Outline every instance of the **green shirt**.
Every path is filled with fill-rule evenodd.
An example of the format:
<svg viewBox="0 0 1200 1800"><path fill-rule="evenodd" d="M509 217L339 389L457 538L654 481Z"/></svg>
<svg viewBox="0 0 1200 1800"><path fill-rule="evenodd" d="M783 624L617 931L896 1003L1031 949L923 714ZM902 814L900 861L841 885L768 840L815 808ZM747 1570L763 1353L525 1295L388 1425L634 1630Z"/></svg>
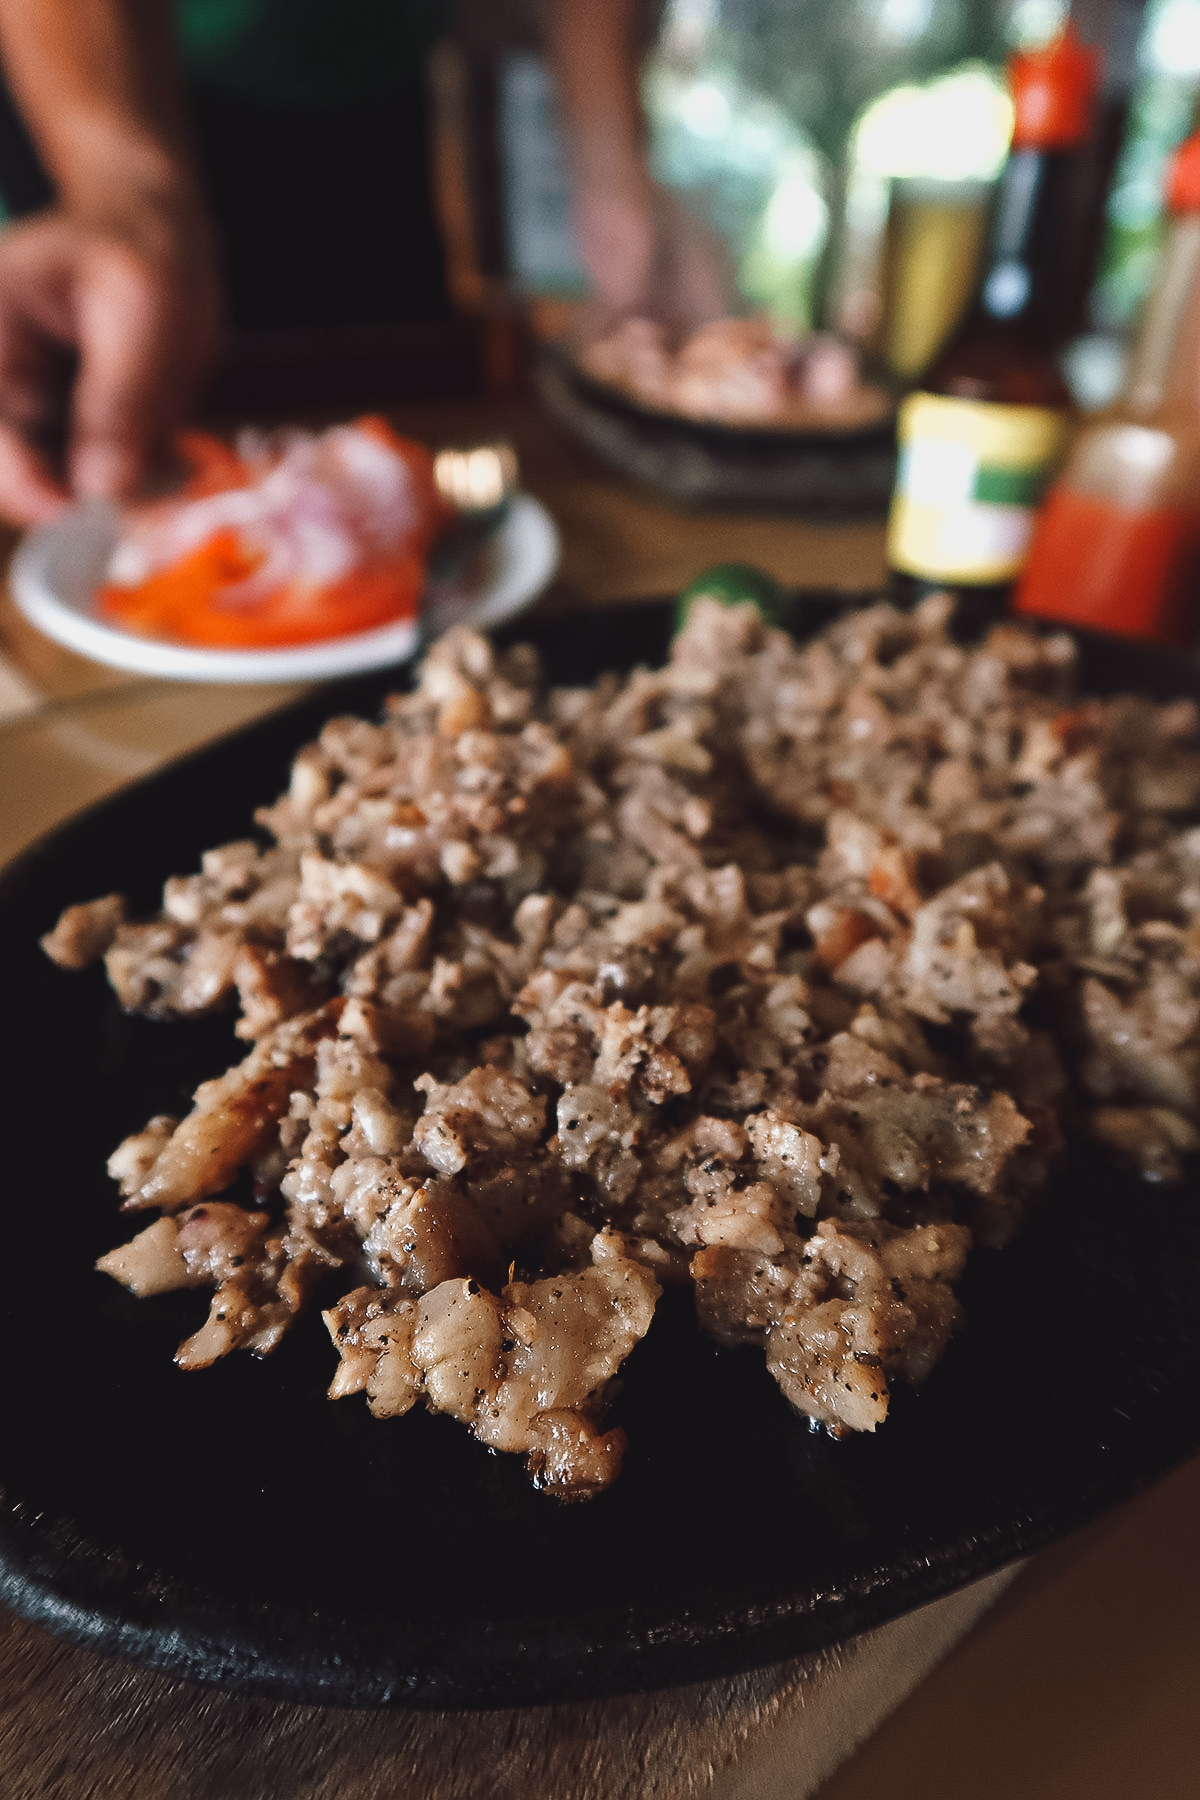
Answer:
<svg viewBox="0 0 1200 1800"><path fill-rule="evenodd" d="M345 105L383 95L418 80L430 47L446 28L444 0L173 0L181 52L188 75L245 98L298 109Z"/></svg>

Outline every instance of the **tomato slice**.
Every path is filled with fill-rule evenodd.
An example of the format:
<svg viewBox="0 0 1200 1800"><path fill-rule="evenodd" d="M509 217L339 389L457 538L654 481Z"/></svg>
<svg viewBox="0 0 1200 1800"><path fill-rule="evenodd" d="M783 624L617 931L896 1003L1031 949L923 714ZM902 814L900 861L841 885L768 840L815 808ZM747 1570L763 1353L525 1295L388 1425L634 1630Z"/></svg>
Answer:
<svg viewBox="0 0 1200 1800"><path fill-rule="evenodd" d="M221 532L176 565L153 576L133 589L106 584L97 595L98 611L139 635L158 636L211 647L262 648L310 642L356 633L396 620L415 616L424 582L424 560L413 553L362 567L334 583L318 587L288 584L250 602L229 598L228 590L252 577L260 559L246 554L233 532Z"/></svg>
<svg viewBox="0 0 1200 1800"><path fill-rule="evenodd" d="M202 498L212 494L246 486L250 478L250 470L231 446L213 435L198 431L179 431L175 438L176 449L189 471L179 497L185 500Z"/></svg>

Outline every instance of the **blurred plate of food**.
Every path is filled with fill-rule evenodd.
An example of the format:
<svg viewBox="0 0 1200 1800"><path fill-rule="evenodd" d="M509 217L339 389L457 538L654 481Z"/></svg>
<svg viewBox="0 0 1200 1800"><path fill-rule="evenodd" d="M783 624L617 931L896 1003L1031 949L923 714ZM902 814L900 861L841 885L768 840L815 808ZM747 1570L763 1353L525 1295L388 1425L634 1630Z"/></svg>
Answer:
<svg viewBox="0 0 1200 1800"><path fill-rule="evenodd" d="M648 319L630 318L599 335L546 345L534 378L546 409L603 460L677 503L791 511L816 517L883 515L895 476L895 380L866 355L830 334L786 337L761 318L726 318L681 336Z"/></svg>
<svg viewBox="0 0 1200 1800"><path fill-rule="evenodd" d="M234 448L198 432L180 437L185 479L173 492L119 510L101 501L81 505L28 535L14 557L10 580L16 603L33 624L63 646L113 667L184 680L244 682L320 680L398 664L411 656L424 629L459 620L491 625L522 611L551 580L560 556L557 528L539 501L515 491L510 451L488 446L489 470L482 469L482 451L438 453L398 435L381 419L367 418L321 431L242 432ZM486 486L485 504L472 505L472 492Z"/></svg>
<svg viewBox="0 0 1200 1800"><path fill-rule="evenodd" d="M829 333L785 334L763 317L723 317L680 335L655 320L634 316L581 344L572 352L576 370L583 379L607 393L614 392L653 415L731 431L797 435L849 433L886 424L894 412L894 396L884 376L869 367L859 349Z"/></svg>

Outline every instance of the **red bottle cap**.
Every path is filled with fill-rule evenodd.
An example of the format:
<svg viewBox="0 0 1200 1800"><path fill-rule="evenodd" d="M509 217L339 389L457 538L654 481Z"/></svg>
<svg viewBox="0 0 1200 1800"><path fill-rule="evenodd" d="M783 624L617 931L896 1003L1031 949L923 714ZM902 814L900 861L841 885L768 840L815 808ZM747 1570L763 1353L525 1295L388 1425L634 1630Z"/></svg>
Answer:
<svg viewBox="0 0 1200 1800"><path fill-rule="evenodd" d="M1083 45L1069 22L1060 35L1041 50L1014 53L1009 64L1010 84L1015 107L1013 148L1042 149L1069 148L1086 140L1091 124L1091 103L1100 73L1100 51Z"/></svg>
<svg viewBox="0 0 1200 1800"><path fill-rule="evenodd" d="M1173 213L1200 212L1200 131L1196 131L1181 144L1168 164L1166 187L1167 205Z"/></svg>

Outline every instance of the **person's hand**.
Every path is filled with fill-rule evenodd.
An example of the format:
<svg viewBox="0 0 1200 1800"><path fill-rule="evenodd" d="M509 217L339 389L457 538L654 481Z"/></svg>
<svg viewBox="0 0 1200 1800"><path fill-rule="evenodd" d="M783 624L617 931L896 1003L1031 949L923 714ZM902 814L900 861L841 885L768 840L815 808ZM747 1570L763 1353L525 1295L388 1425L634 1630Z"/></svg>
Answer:
<svg viewBox="0 0 1200 1800"><path fill-rule="evenodd" d="M698 222L674 194L648 181L643 184L623 186L581 183L576 193L575 214L581 253L592 287L593 307L599 322L632 315L646 316L686 330L731 312L734 301L734 284L728 254L714 235Z"/></svg>
<svg viewBox="0 0 1200 1800"><path fill-rule="evenodd" d="M219 327L219 294L206 223L198 210L181 210L176 218L153 218L146 227L88 223L55 209L0 231L0 515L21 526L49 520L74 497L122 498L134 492L166 442L215 353Z"/></svg>

